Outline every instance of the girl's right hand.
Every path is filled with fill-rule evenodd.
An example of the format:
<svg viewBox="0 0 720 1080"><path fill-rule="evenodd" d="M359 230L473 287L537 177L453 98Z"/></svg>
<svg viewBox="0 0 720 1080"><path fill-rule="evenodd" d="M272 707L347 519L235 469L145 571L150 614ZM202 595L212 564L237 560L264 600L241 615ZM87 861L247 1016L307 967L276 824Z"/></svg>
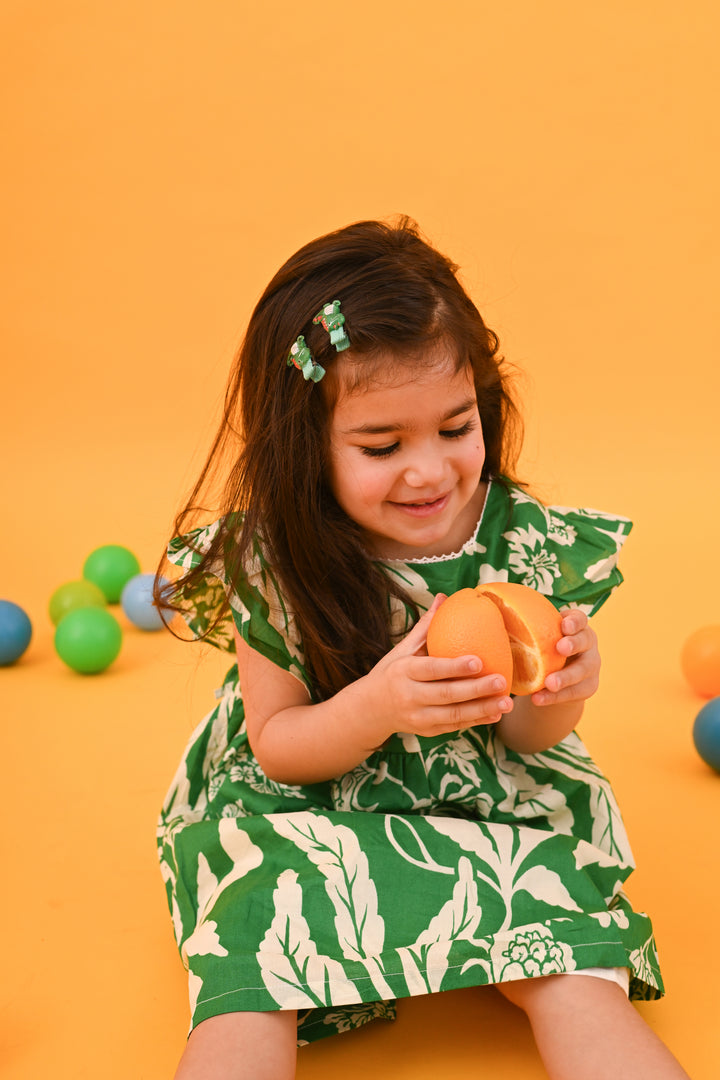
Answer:
<svg viewBox="0 0 720 1080"><path fill-rule="evenodd" d="M514 707L504 677L492 672L483 673L479 657L467 656L453 659L429 657L426 646L427 634L431 619L445 597L437 597L431 607L420 619L408 635L383 658L361 682L365 683L365 692L369 694L373 717L389 735L398 732L412 733L422 737L452 732L481 724L495 724Z"/></svg>

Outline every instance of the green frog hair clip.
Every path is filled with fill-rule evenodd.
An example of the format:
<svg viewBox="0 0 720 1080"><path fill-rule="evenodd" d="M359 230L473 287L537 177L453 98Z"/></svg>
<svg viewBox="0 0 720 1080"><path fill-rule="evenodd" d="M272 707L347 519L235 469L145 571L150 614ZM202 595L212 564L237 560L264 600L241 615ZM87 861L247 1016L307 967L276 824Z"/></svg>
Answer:
<svg viewBox="0 0 720 1080"><path fill-rule="evenodd" d="M344 328L345 318L340 311L341 302L336 300L324 306L313 319L313 324L321 324L330 336L330 341L335 347L338 353L350 347L350 341Z"/></svg>
<svg viewBox="0 0 720 1080"><path fill-rule="evenodd" d="M323 377L325 373L325 369L315 362L310 351L305 342L304 336L300 335L292 346L287 361L288 366L294 366L301 371L305 379L314 382L319 382Z"/></svg>
<svg viewBox="0 0 720 1080"><path fill-rule="evenodd" d="M340 301L336 300L324 306L313 319L313 324L320 324L329 333L330 341L335 347L338 353L350 347L350 341L344 328L345 318L340 311ZM292 346L287 361L288 366L294 366L301 371L305 379L317 383L325 376L325 369L315 362L302 334L301 334Z"/></svg>

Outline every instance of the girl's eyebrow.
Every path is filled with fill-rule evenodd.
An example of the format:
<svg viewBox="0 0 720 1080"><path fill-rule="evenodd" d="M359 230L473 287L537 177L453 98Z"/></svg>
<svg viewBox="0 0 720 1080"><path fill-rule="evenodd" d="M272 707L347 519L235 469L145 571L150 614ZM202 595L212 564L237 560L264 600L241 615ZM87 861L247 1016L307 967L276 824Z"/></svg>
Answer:
<svg viewBox="0 0 720 1080"><path fill-rule="evenodd" d="M382 425L365 424L345 431L344 434L351 435L363 435L386 434L400 430L411 425L403 423L380 424ZM457 406L450 410L439 419L438 423L444 423L476 407L477 402L475 396L467 399Z"/></svg>

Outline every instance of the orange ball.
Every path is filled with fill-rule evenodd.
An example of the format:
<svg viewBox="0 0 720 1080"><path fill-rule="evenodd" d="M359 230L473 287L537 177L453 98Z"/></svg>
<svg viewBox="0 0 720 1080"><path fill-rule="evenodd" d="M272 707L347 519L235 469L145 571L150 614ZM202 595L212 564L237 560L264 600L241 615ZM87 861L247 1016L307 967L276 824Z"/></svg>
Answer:
<svg viewBox="0 0 720 1080"><path fill-rule="evenodd" d="M710 698L720 696L720 625L710 625L695 631L686 641L682 649L680 660L682 672L692 689L700 696Z"/></svg>

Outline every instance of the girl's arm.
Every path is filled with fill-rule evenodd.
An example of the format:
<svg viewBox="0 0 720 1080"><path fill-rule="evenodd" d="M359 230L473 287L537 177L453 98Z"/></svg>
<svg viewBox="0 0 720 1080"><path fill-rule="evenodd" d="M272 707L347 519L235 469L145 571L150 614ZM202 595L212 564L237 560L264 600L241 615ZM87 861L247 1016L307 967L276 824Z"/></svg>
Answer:
<svg viewBox="0 0 720 1080"><path fill-rule="evenodd" d="M268 777L285 784L310 784L335 778L355 767L377 749L396 731L433 735L498 721L503 713L513 708L504 679L491 673L482 675L478 658L469 656L455 659L429 658L424 645L430 620L442 598L438 598L403 641L389 652L369 673L324 702L312 704L305 686L297 679L254 650L236 633L237 658L249 740L258 762Z"/></svg>
<svg viewBox="0 0 720 1080"><path fill-rule="evenodd" d="M583 612L574 609L565 611L562 623L563 638L558 642L557 650L568 659L564 667L547 678L544 689L530 696L514 698L512 711L504 715L498 726L498 735L509 749L524 754L536 753L554 746L574 729L583 713L585 701L596 692L599 683L600 657L596 635Z"/></svg>

